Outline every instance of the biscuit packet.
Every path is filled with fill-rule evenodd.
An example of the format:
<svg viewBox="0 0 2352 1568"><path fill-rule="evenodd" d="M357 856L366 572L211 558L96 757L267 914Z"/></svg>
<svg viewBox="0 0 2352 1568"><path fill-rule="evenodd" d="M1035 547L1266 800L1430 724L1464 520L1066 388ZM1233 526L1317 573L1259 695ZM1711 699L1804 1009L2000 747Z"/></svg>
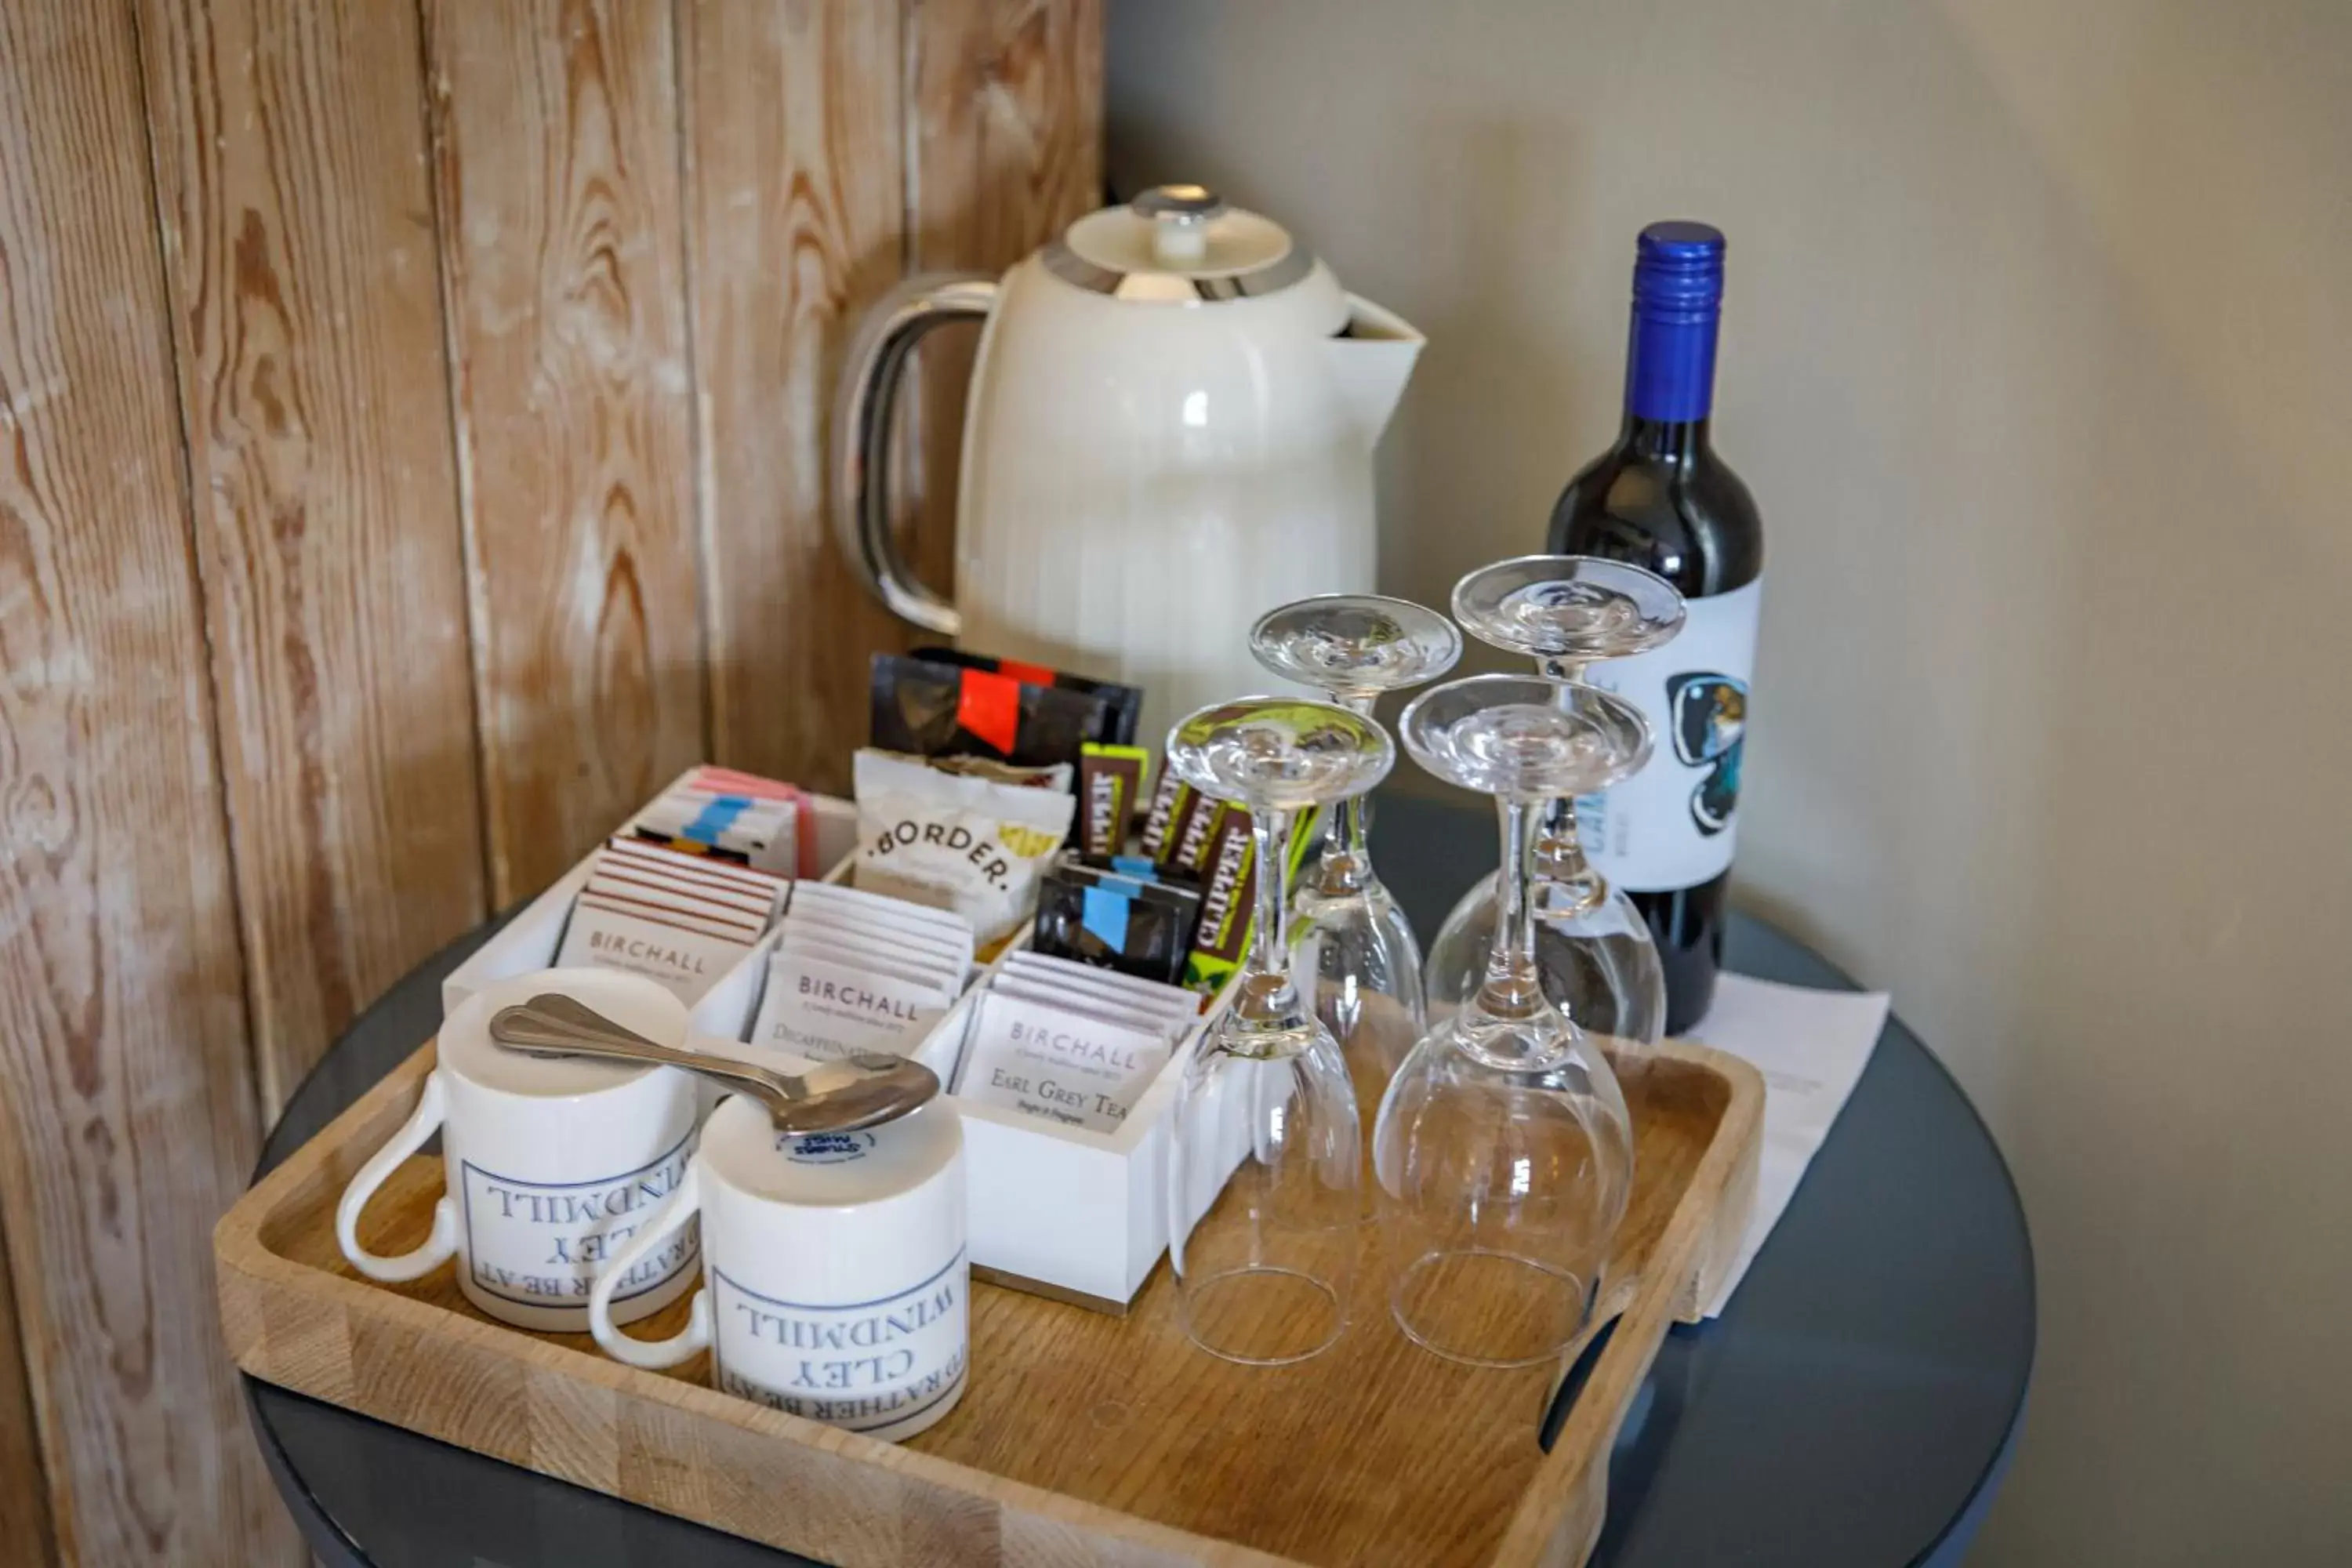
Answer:
<svg viewBox="0 0 2352 1568"><path fill-rule="evenodd" d="M956 912L971 925L982 947L1011 934L1034 910L1041 869L1068 837L1076 808L1067 765L1024 770L977 759L955 759L952 766L868 747L856 753L853 769L860 833L852 881L857 889Z"/></svg>

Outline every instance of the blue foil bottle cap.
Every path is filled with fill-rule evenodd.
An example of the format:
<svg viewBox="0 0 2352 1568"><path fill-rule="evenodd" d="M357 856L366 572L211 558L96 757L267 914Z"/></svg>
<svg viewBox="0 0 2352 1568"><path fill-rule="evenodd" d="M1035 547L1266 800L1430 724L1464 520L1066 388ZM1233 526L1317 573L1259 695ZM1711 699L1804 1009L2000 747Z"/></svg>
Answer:
<svg viewBox="0 0 2352 1568"><path fill-rule="evenodd" d="M1676 220L1650 224L1639 235L1633 280L1633 302L1636 312L1655 320L1685 321L1720 309L1727 241L1721 231L1704 223Z"/></svg>
<svg viewBox="0 0 2352 1568"><path fill-rule="evenodd" d="M1626 386L1626 412L1635 419L1683 425L1709 417L1717 330L1724 278L1725 236L1712 226L1686 221L1652 223L1640 233L1634 268Z"/></svg>

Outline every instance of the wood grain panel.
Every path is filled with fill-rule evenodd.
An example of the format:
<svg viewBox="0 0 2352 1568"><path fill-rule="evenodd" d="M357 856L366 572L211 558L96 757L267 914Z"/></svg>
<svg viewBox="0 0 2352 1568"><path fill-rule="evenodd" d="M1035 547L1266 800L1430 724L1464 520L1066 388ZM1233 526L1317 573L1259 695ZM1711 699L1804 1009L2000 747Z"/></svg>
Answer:
<svg viewBox="0 0 2352 1568"><path fill-rule="evenodd" d="M678 9L686 137L689 297L693 328L714 756L720 762L846 795L850 753L866 737L866 656L874 647L904 647L899 624L855 584L830 536L827 443L840 356L863 309L899 277L903 244L901 34L898 6L862 0L821 0L789 5L684 0Z"/></svg>
<svg viewBox="0 0 2352 1568"><path fill-rule="evenodd" d="M551 882L604 832L706 749L705 696L696 560L671 7L646 0L425 0L433 149L475 631L474 648L492 896L502 906Z"/></svg>
<svg viewBox="0 0 2352 1568"><path fill-rule="evenodd" d="M45 1471L37 1442L6 1253L6 1216L0 1213L0 1563L38 1568L55 1560Z"/></svg>
<svg viewBox="0 0 2352 1568"><path fill-rule="evenodd" d="M353 1016L408 969L486 914L462 557L414 10L364 0L141 0L149 114L213 660L258 1069L268 1114Z"/></svg>
<svg viewBox="0 0 2352 1568"><path fill-rule="evenodd" d="M1102 202L1102 12L1100 0L908 0L908 199L911 270L1001 272ZM924 580L946 594L952 576L952 542L964 399L978 333L950 329L932 333L918 352L908 447L919 457L901 482L913 532L908 551Z"/></svg>
<svg viewBox="0 0 2352 1568"><path fill-rule="evenodd" d="M58 1550L69 1563L264 1564L292 1560L296 1537L253 1449L213 1313L210 1226L243 1188L258 1139L209 694L141 105L141 63L129 5L19 0L0 8L0 1200Z"/></svg>

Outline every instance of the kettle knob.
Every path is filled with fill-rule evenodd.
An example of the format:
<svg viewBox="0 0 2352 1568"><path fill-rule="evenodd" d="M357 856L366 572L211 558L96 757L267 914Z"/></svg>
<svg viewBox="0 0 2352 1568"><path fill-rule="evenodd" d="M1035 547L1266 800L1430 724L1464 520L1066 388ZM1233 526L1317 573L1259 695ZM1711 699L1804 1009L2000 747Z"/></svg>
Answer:
<svg viewBox="0 0 2352 1568"><path fill-rule="evenodd" d="M1129 205L1130 212L1153 221L1152 248L1155 259L1164 266L1177 267L1198 262L1206 252L1206 225L1227 211L1223 199L1202 184L1173 184L1156 186L1140 194Z"/></svg>

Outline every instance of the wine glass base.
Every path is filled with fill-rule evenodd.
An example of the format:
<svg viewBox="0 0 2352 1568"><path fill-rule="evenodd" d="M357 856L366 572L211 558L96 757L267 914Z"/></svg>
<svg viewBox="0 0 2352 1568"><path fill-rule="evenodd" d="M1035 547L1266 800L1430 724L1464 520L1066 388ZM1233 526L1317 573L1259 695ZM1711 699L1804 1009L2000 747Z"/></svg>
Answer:
<svg viewBox="0 0 2352 1568"><path fill-rule="evenodd" d="M1347 1323L1339 1293L1330 1285L1299 1269L1248 1265L1187 1280L1180 1314L1187 1335L1199 1348L1225 1360L1244 1364L1267 1366L1295 1363L1321 1353L1339 1340Z"/></svg>
<svg viewBox="0 0 2352 1568"><path fill-rule="evenodd" d="M1479 1247L1426 1252L1402 1271L1391 1292L1391 1314L1405 1337L1444 1359L1481 1368L1517 1368L1558 1359L1575 1342L1591 1310L1589 1284L1570 1272L1515 1254Z"/></svg>

